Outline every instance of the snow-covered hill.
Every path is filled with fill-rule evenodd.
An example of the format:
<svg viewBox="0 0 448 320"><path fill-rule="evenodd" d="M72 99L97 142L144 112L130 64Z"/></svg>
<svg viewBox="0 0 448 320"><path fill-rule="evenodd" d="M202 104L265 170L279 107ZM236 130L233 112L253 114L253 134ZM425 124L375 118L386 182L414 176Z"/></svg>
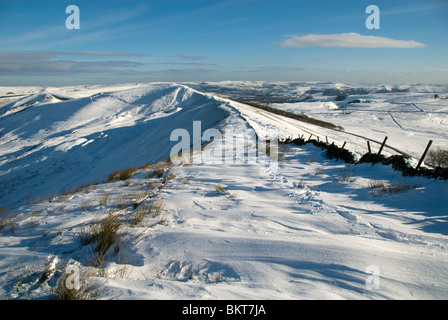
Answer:
<svg viewBox="0 0 448 320"><path fill-rule="evenodd" d="M448 299L448 229L447 182L419 177L404 177L389 166L365 164L351 165L325 157L322 150L311 145L301 146L279 145L279 161L273 163L272 154L259 154L256 161L250 161L264 136L296 137L311 132L339 143L347 138L346 132L328 131L218 96L197 91L199 85L163 84L129 84L111 87L91 86L56 88L1 88L0 95L0 223L0 299L39 299L77 294L78 298L165 299ZM381 113L399 100L408 106L416 96L413 90L392 93L390 102L377 92L366 113L378 122L367 120L361 133L354 119L341 114L334 97L323 99L322 90L312 95L326 101L307 101L276 105L294 112L304 112L343 125L348 132L367 135L379 127L386 132L391 123ZM194 123L201 121L201 133L209 129L223 133L193 152L193 163L166 162L176 141L171 141L171 133L177 129L195 137ZM219 83L243 94L244 86L274 90L283 86L285 93L295 90L276 83L230 83ZM429 100L431 93L418 93L426 111L412 115L425 117L429 104L443 116L444 100ZM425 140L438 133L444 138L443 118L438 126L431 127L424 119L418 123ZM359 153L365 141L352 137L347 148ZM393 146L410 151L404 139ZM223 161L222 151L232 155L231 161ZM236 132L230 145L225 132ZM232 149L233 144L245 146L240 152ZM349 107L363 108L362 102ZM113 171L132 168L109 176Z"/></svg>
<svg viewBox="0 0 448 320"><path fill-rule="evenodd" d="M204 130L215 125L227 115L225 109L221 108L221 103L209 96L201 94L185 86L169 84L159 84L122 90L105 91L101 88L92 95L92 90L82 91L61 93L57 90L49 88L5 105L0 110L0 166L1 170L0 201L9 207L41 197L46 198L55 193L72 189L80 185L103 181L113 170L123 169L161 160L168 158L174 142L170 142L170 133L177 128L184 128L191 132L193 120L200 119ZM66 97L61 100L54 97Z"/></svg>

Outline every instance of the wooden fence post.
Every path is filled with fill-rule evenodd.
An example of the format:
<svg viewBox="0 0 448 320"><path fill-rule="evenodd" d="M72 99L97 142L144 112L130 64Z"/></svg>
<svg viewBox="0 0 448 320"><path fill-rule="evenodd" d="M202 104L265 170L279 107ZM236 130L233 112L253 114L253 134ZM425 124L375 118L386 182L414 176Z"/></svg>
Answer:
<svg viewBox="0 0 448 320"><path fill-rule="evenodd" d="M433 140L430 140L420 160L418 164L415 169L415 170L419 170L419 169L423 162L433 142Z"/></svg>
<svg viewBox="0 0 448 320"><path fill-rule="evenodd" d="M379 161L380 157L381 154L385 145L387 140L388 140L388 137L386 136L381 146L379 151L378 152L377 157L375 161L372 165L376 164Z"/></svg>

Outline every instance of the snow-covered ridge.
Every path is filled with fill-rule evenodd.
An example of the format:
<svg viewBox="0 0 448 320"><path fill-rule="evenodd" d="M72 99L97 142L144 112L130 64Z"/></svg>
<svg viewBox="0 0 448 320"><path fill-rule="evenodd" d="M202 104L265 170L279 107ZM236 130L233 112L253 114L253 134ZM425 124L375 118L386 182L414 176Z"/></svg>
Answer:
<svg viewBox="0 0 448 320"><path fill-rule="evenodd" d="M112 171L168 158L173 143L169 142L171 132L178 127L191 131L193 119L201 119L204 130L222 120L228 114L212 96L202 94L183 85L171 84L154 84L122 90L104 91L102 87L94 93L90 89L87 96L81 91L68 92L61 95L62 90L46 89L1 107L0 128L0 170L1 182L0 201L9 206L13 206L27 198L44 197L56 192L82 184L102 180ZM68 100L56 99L52 94L63 96Z"/></svg>
<svg viewBox="0 0 448 320"><path fill-rule="evenodd" d="M215 125L227 115L226 107L234 107L258 133L266 133L265 128L276 129L283 138L312 134L340 145L346 143L349 149L360 156L367 151L366 141L346 134L303 125L289 119L275 119L231 100L212 95L214 91L239 100L264 99L307 100L293 103L272 103L273 107L309 116L345 127L347 132L381 142L385 136L389 136L388 144L409 154L418 159L430 138L434 141L434 146L447 147L448 99L434 99L433 91L443 96L447 86L404 85L400 86L367 85L353 85L337 83L214 82L181 84L165 83L143 84L127 84L112 86L36 87L0 87L0 188L0 200L9 206L16 206L16 202L43 196L82 184L101 180L114 170L130 167L167 158L173 143L169 142L170 133L177 128L184 128L191 131L194 120L201 120L203 131ZM342 101L335 100L340 91L352 94ZM197 90L211 91L209 95Z"/></svg>

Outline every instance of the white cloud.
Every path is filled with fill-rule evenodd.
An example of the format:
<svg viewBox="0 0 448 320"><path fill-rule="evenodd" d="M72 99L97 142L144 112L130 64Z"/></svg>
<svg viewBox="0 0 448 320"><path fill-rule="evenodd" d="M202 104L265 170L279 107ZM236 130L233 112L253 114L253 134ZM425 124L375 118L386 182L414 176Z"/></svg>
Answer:
<svg viewBox="0 0 448 320"><path fill-rule="evenodd" d="M297 48L308 47L334 47L357 48L422 48L427 45L414 41L398 40L384 37L372 36L366 36L355 33L342 33L340 34L312 34L301 36L294 35L284 41L276 43L278 46L285 47L293 47Z"/></svg>

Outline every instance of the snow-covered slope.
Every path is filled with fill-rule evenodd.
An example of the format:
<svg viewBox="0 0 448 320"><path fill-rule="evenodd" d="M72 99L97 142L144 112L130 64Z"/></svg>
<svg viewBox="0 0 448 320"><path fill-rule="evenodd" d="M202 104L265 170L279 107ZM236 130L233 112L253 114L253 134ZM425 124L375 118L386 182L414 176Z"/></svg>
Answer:
<svg viewBox="0 0 448 320"><path fill-rule="evenodd" d="M133 84L113 87L38 88L3 105L0 121L2 205L10 207L0 209L0 297L7 299L39 299L62 295L60 289L68 286L63 275L75 270L74 278L80 285L80 298L157 299L448 299L448 207L446 203L448 182L420 177L404 177L389 166L365 164L351 165L326 158L321 150L312 146L280 146L280 159L275 166L267 155L259 155L256 162L247 161L260 144L251 131L262 137L275 133L281 136L297 136L316 128L224 98L201 93L183 85L171 84ZM181 128L193 135L193 121L201 121L203 131L209 128L244 133L233 137L236 145L246 145L242 153L235 153L231 161L223 161L221 152L230 148L224 134L194 153L192 163L166 163L174 142L170 141L171 131ZM112 242L101 255L99 231L107 221L118 221ZM103 182L111 171L139 166L127 179ZM334 101L326 101L316 106L319 111L337 112ZM22 205L16 201L30 197L42 197L37 203ZM100 182L65 193L60 192L94 181ZM1 89L13 93L14 88Z"/></svg>
<svg viewBox="0 0 448 320"><path fill-rule="evenodd" d="M201 119L204 130L222 120L228 113L220 107L221 103L208 96L181 85L167 84L159 84L109 92L99 90L93 95L56 102L51 89L44 90L1 107L0 126L0 202L9 207L40 197L44 197L85 184L103 181L111 171L132 167L168 158L174 142L170 142L170 133L177 128L184 128L191 132L193 119ZM78 92L77 96L83 96L83 92ZM64 97L70 97L70 92Z"/></svg>

